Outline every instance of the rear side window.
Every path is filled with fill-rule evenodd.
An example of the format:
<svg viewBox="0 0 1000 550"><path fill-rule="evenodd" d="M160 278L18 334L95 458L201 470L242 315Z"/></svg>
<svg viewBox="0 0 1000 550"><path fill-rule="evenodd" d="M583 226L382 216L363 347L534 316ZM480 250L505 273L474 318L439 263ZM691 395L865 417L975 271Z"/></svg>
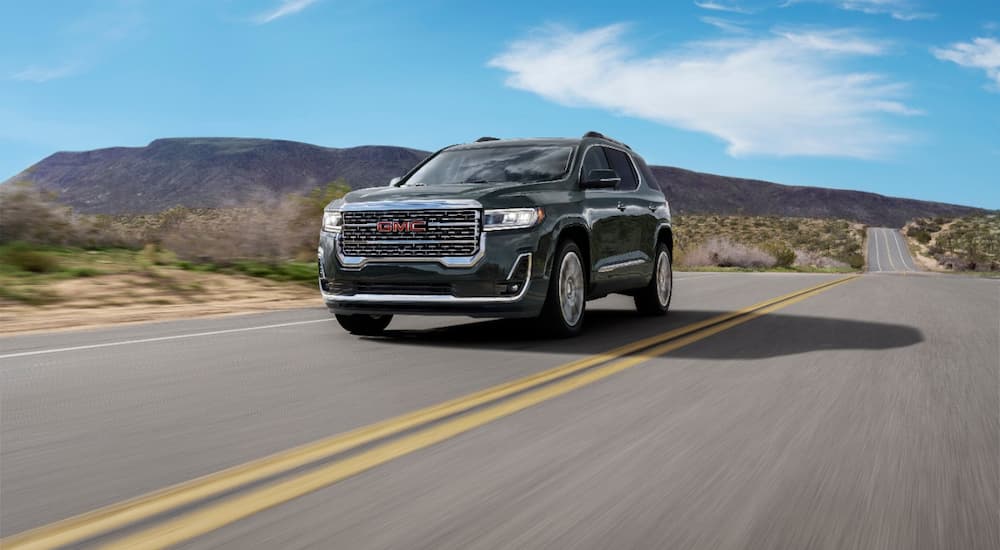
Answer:
<svg viewBox="0 0 1000 550"><path fill-rule="evenodd" d="M616 149L606 148L605 152L612 168L617 174L621 181L615 190L626 191L635 190L638 186L638 182L636 173L627 153Z"/></svg>
<svg viewBox="0 0 1000 550"><path fill-rule="evenodd" d="M636 156L634 159L642 175L642 177L646 179L648 186L659 191L661 188L658 181L653 173L642 157Z"/></svg>

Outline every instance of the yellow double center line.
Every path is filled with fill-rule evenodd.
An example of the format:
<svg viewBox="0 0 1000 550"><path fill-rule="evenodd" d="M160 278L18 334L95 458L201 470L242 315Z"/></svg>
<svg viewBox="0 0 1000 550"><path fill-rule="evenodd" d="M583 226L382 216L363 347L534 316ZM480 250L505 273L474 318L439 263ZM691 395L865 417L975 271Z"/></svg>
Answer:
<svg viewBox="0 0 1000 550"><path fill-rule="evenodd" d="M856 278L851 276L811 287L638 341L514 381L257 460L10 537L0 542L7 549L47 549L77 544L244 487L331 458L339 454L407 432L413 431L342 459L209 504L113 541L106 548L162 548L181 543L436 443L612 375L666 353L794 303Z"/></svg>

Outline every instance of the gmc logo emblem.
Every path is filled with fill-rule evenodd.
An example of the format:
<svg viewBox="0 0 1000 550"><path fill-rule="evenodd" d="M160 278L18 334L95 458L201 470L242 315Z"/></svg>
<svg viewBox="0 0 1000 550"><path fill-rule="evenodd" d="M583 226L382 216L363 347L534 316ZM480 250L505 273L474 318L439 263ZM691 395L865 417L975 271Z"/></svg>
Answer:
<svg viewBox="0 0 1000 550"><path fill-rule="evenodd" d="M411 220L409 221L379 221L376 225L376 230L381 233L416 232L425 232L427 223L425 220Z"/></svg>

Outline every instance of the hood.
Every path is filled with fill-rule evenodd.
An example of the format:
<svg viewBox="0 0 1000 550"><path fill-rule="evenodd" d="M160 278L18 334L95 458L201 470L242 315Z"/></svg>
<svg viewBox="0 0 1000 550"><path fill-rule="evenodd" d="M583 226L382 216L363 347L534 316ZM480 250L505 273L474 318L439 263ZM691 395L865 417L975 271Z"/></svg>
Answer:
<svg viewBox="0 0 1000 550"><path fill-rule="evenodd" d="M347 204L365 202L426 200L477 200L486 207L528 207L536 205L536 200L531 196L536 192L541 191L544 184L497 183L493 184L468 184L396 187L384 187L360 189L349 193L342 198L330 203L326 209L335 209Z"/></svg>

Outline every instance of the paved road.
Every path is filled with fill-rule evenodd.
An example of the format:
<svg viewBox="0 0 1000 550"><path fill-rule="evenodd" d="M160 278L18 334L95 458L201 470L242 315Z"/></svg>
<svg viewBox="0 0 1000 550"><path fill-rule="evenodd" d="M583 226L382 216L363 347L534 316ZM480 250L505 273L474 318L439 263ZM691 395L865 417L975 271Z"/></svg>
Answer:
<svg viewBox="0 0 1000 550"><path fill-rule="evenodd" d="M208 479L239 484L177 505L188 489L131 504L132 517L111 513L41 532L68 534L70 544L181 542L181 548L918 548L993 549L1000 547L1000 347L1000 285L997 281L953 276L885 277L866 275L734 317L730 312L839 278L825 275L679 273L673 312L662 320L637 319L624 298L594 302L583 337L556 342L536 338L520 324L450 318L398 318L388 339L358 339L342 333L321 309L0 339L0 533L5 537L278 452L279 459ZM356 429L533 374L524 392L513 386L480 395L481 405L464 399L417 417ZM593 356L651 336L659 347L631 355ZM541 384L537 378L560 366L579 372ZM288 448L323 440L320 445L286 454ZM125 517L109 531L93 526Z"/></svg>
<svg viewBox="0 0 1000 550"><path fill-rule="evenodd" d="M905 240L898 230L887 228L868 228L868 272L912 272L921 271L916 266Z"/></svg>

